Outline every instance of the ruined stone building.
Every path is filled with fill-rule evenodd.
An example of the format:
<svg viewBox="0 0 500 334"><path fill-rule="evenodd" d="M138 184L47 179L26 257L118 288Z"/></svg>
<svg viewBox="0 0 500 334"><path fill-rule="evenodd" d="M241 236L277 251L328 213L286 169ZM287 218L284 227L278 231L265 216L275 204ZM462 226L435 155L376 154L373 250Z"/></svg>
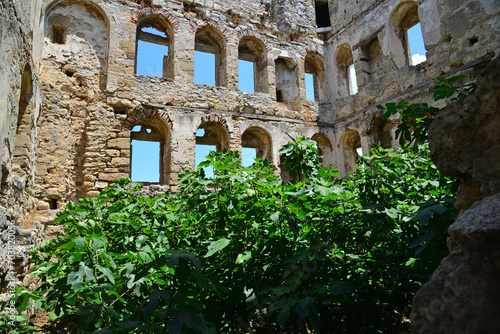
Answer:
<svg viewBox="0 0 500 334"><path fill-rule="evenodd" d="M135 0L0 0L0 225L2 230L10 220L16 222L19 248L60 230L50 222L67 202L86 196L94 196L114 179L131 176L132 140L154 142L159 146L159 179L148 187L154 192L172 188L182 171L195 169L195 145L206 144L242 152L242 148L254 148L258 157L267 158L279 169L280 161L278 150L292 138L306 136L316 141L325 165L336 166L343 177L353 170L358 153L366 153L379 143L386 148L396 146L394 133L398 118L383 120L375 105L405 100L432 102L433 77L463 74L469 76L497 57L500 50L500 2L496 0ZM195 83L195 50L214 56L214 85ZM139 72L139 53L144 43L164 46L166 51L160 63L152 65L150 76ZM407 30L418 23L421 27L427 61L413 66ZM252 62L254 77L240 78L238 60ZM307 98L305 79L309 75L313 82L314 98ZM239 83L244 80L253 82L253 92L240 92Z"/></svg>

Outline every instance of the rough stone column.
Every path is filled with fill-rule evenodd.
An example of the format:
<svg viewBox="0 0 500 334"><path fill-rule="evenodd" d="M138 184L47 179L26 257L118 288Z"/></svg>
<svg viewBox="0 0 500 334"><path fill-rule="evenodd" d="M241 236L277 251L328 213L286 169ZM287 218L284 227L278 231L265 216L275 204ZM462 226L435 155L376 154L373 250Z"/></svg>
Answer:
<svg viewBox="0 0 500 334"><path fill-rule="evenodd" d="M479 79L479 86L475 95L463 98L445 108L435 119L429 131L429 139L432 160L444 175L459 177L462 181L456 205L462 213L457 220L449 229L450 239L448 245L450 253L442 262L429 281L417 293L414 298L411 318L413 333L422 334L436 333L445 334L498 333L500 326L500 242L500 160L500 133L498 129L500 125L500 60L497 59L487 68Z"/></svg>

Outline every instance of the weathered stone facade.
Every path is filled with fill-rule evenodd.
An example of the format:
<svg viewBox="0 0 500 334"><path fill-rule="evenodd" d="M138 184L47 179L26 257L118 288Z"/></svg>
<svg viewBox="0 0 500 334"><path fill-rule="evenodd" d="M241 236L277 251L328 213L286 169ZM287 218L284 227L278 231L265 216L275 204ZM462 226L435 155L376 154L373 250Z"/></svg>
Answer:
<svg viewBox="0 0 500 334"><path fill-rule="evenodd" d="M375 105L402 100L432 102L431 88L435 77L474 73L499 54L500 46L500 4L495 0L367 0L363 1L261 0L194 0L187 1L153 0L130 1L122 0L0 0L1 17L0 26L0 149L1 153L0 224L5 232L8 220L15 221L18 236L28 235L26 243L34 243L37 237L49 237L61 229L51 223L55 214L69 202L84 196L94 196L116 178L131 176L131 139L138 138L160 142L160 184L149 186L156 192L173 187L181 171L195 168L195 144L208 144L241 152L243 146L256 148L258 156L267 157L278 168L280 161L278 150L293 137L304 136L317 140L325 165L337 166L343 177L353 170L359 148L366 153L379 142L386 147L394 146L394 131L399 119L382 120ZM136 75L138 40L169 46L159 76ZM213 52L216 60L215 87L194 83L194 51ZM406 30L417 22L421 24L428 60L416 66L411 66ZM255 94L238 91L238 58L254 62ZM306 100L305 73L314 75L315 101ZM359 91L353 96L348 69L354 64ZM149 34L142 28L154 28L166 37ZM203 137L195 136L199 128L206 130ZM131 131L137 124L143 127L139 133ZM5 288L5 274L0 285Z"/></svg>

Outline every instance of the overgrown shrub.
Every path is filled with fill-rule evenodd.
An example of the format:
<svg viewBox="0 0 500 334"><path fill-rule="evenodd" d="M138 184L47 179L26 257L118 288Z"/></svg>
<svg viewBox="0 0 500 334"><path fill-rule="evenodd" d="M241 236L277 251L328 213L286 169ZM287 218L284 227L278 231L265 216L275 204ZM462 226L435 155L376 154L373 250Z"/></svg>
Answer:
<svg viewBox="0 0 500 334"><path fill-rule="evenodd" d="M48 324L48 332L55 332L56 324L77 321L78 332L119 333L309 333L396 333L409 328L408 318L413 294L430 276L446 252L444 231L457 215L453 205L456 182L440 175L428 157L428 148L422 145L419 152L375 149L370 157L362 157L359 166L350 179L340 180L333 169L320 167L315 159L316 149L303 138L285 147L291 157L287 162L292 172L304 175L288 185L283 184L268 161L260 161L249 167L242 167L235 152L212 152L196 171L181 174L179 193L148 198L141 195L140 186L121 179L94 198L84 198L59 214L56 222L65 225L65 234L52 241L46 241L33 254L37 274L44 283L33 293L20 291L17 297L20 312L30 303L49 312L54 323ZM201 168L213 165L214 178L205 178ZM31 320L18 318L27 326ZM12 331L23 332L21 325ZM5 322L0 328L9 328Z"/></svg>

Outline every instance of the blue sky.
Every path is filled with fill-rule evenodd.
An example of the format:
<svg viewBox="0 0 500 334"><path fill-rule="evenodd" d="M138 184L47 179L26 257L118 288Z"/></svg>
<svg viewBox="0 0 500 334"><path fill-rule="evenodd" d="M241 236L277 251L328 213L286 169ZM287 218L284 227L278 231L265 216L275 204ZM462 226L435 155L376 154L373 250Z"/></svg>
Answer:
<svg viewBox="0 0 500 334"><path fill-rule="evenodd" d="M159 182L159 144L154 142L132 141L133 152L132 165L132 180L146 182ZM137 57L137 74L162 77L163 59L168 53L168 47L161 45L139 41ZM194 78L195 83L204 84L215 86L215 55L203 52L195 51ZM408 30L412 60L412 64L415 65L425 60L426 51L424 47L421 30L420 23ZM254 93L254 66L251 61L238 60L239 89L245 92ZM196 145L196 165L203 161L210 150L215 150L215 146L203 145ZM252 164L256 154L256 150L252 148L242 148L242 165L247 166ZM314 101L314 92L313 75L306 73L305 79L306 91L306 98ZM144 28L143 31L166 37L166 35L152 28ZM352 79L352 93L357 94L357 83ZM354 66L350 67L351 78L355 79ZM213 171L206 171L208 176L213 175Z"/></svg>

